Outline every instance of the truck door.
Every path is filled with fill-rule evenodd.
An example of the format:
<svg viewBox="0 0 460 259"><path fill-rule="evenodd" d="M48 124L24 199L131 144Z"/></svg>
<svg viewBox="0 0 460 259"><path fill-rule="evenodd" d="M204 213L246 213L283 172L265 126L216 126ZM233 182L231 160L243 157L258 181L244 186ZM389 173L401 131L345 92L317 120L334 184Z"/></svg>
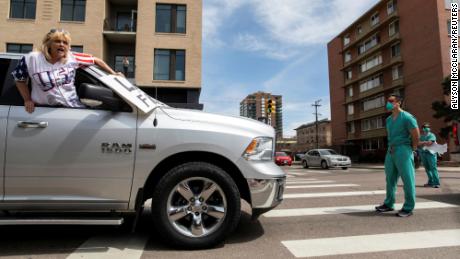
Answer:
<svg viewBox="0 0 460 259"><path fill-rule="evenodd" d="M58 209L126 209L129 200L133 173L137 114L137 110L115 112L107 110L85 108L81 109L52 107L36 107L34 112L30 114L25 111L24 106L11 106L7 129L7 147L6 154L4 204L20 204L21 208Z"/></svg>
<svg viewBox="0 0 460 259"><path fill-rule="evenodd" d="M6 138L7 118L9 107L9 106L4 105L0 105L0 202L2 202L4 194L3 186L4 180L4 158L5 152Z"/></svg>

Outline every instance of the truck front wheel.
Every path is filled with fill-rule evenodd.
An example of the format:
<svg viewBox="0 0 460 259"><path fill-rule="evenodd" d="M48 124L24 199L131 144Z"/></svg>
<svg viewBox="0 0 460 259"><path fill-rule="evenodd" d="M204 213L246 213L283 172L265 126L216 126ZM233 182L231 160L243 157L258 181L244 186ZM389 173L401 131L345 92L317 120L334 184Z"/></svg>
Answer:
<svg viewBox="0 0 460 259"><path fill-rule="evenodd" d="M154 191L152 199L152 217L158 234L162 235L167 243L183 248L192 249L211 247L223 241L227 235L233 231L239 222L241 210L240 195L237 186L231 177L222 169L212 164L204 162L188 162L172 169L161 179Z"/></svg>

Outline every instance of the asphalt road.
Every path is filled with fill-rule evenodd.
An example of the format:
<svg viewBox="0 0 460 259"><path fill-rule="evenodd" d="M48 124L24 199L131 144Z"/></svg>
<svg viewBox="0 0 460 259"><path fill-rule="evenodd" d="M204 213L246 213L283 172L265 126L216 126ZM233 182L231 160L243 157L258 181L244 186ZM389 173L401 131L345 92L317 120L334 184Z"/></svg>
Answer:
<svg viewBox="0 0 460 259"><path fill-rule="evenodd" d="M257 221L251 221L249 210L245 206L240 225L225 243L213 249L193 251L174 250L162 243L159 235L151 232L150 215L148 210L144 213L137 233L131 234L128 226L116 227L21 226L7 227L0 227L0 258L7 258L195 258L291 258L302 257L343 258L459 258L460 250L460 168L440 168L442 187L438 189L422 187L426 180L426 175L420 168L417 172L417 202L413 217L399 218L395 216L395 212L383 213L375 213L372 208L383 201L385 184L384 172L380 169L362 169L336 170L304 169L297 166L283 167L288 176L284 202L274 210L262 216ZM397 203L403 203L403 190L398 186Z"/></svg>

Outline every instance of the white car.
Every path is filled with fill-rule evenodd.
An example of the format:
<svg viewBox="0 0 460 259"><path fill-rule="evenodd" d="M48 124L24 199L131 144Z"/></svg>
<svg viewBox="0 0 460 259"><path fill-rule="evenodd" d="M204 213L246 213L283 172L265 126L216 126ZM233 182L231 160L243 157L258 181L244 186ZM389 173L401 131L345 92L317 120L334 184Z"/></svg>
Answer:
<svg viewBox="0 0 460 259"><path fill-rule="evenodd" d="M340 167L344 170L351 166L351 161L350 157L341 155L331 149L314 149L307 152L302 160L302 164L304 168L313 167L320 167L324 169L333 168L338 168Z"/></svg>

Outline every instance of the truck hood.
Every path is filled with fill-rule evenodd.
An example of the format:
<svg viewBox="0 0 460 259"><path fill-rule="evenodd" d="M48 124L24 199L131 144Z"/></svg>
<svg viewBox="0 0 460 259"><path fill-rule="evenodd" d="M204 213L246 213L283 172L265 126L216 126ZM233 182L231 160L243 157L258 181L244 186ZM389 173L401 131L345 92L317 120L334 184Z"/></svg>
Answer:
<svg viewBox="0 0 460 259"><path fill-rule="evenodd" d="M217 114L209 113L201 111L185 109L181 109L169 107L162 107L161 110L174 119L182 121L196 122L222 126L231 128L250 132L258 136L265 136L274 137L275 133L274 128L268 125L258 121L248 118L237 116L229 116Z"/></svg>

